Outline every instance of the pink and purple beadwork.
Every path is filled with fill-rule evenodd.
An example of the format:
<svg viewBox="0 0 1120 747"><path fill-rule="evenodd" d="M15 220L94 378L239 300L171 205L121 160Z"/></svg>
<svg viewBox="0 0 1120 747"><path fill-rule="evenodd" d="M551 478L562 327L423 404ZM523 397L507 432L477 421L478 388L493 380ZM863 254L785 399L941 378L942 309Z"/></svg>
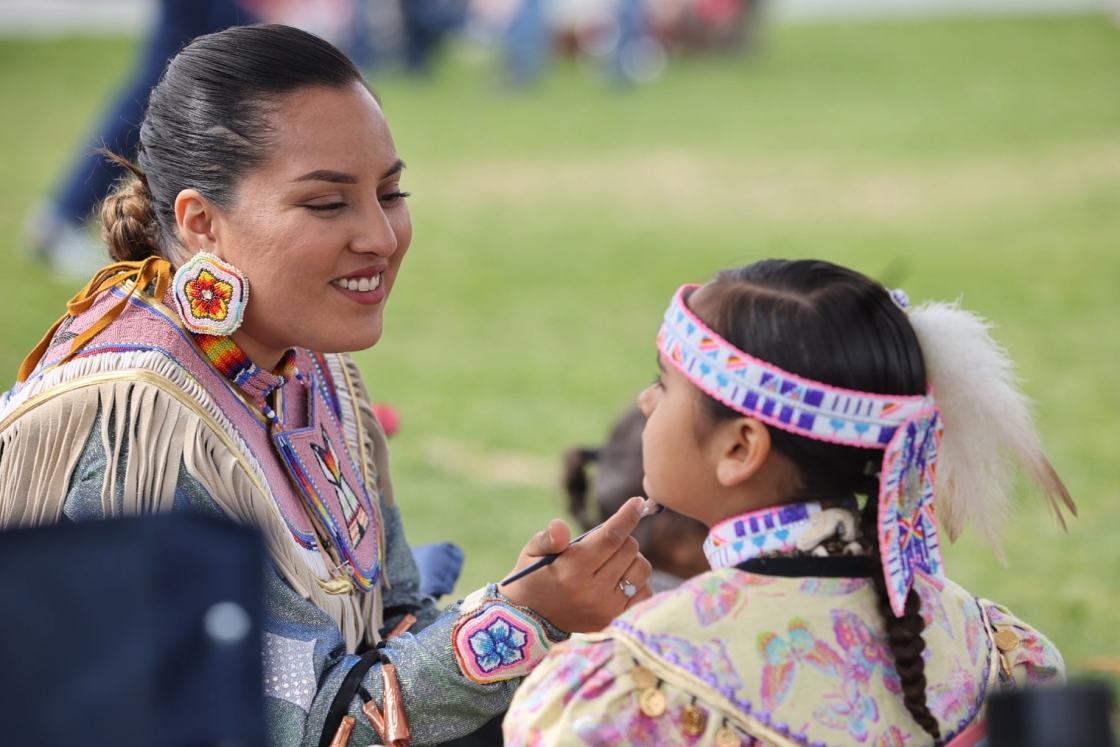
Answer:
<svg viewBox="0 0 1120 747"><path fill-rule="evenodd" d="M477 683L488 683L526 676L550 649L548 638L541 624L523 611L503 603L495 601L483 605L477 611L464 615L457 624L453 636L454 649L461 669L468 678Z"/></svg>

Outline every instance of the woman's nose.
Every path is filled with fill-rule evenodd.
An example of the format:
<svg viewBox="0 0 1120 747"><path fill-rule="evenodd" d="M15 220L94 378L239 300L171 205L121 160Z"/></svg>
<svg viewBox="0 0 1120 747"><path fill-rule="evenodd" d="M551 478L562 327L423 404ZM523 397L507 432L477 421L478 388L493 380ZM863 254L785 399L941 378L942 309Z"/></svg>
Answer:
<svg viewBox="0 0 1120 747"><path fill-rule="evenodd" d="M378 203L376 207L363 216L358 230L350 243L351 250L361 253L371 253L383 257L390 257L398 249L398 239L395 227L383 207Z"/></svg>

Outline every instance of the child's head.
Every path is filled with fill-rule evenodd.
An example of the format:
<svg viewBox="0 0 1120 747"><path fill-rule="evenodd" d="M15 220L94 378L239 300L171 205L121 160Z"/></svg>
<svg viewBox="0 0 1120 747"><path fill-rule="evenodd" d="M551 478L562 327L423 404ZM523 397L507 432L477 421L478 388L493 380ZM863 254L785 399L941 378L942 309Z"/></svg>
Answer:
<svg viewBox="0 0 1120 747"><path fill-rule="evenodd" d="M822 261L769 260L720 272L711 282L685 295L687 306L709 327L737 349L806 379L839 388L883 394L922 395L928 390L921 348L910 321L882 285L856 272ZM734 426L747 417L694 387L670 365L660 383L642 397L649 416L663 395L673 395L673 384L683 390L680 403L683 410L686 398L694 401L694 429L673 423L681 447L701 450L711 464L725 455L711 450L732 448L741 441L740 450L754 446L776 456L768 470L760 464L751 477L767 478L777 495L767 503L841 499L854 494L866 480L869 462L877 470L881 452L814 439L758 424L765 433L741 432ZM761 506L728 506L714 511L701 507L701 520L709 521ZM687 483L719 492L712 480L689 474ZM654 484L652 497L673 507L676 500ZM652 480L665 471L649 463ZM723 431L718 443L711 444L716 429Z"/></svg>
<svg viewBox="0 0 1120 747"><path fill-rule="evenodd" d="M824 262L770 260L723 272L704 287L684 286L673 298L658 338L661 379L638 400L648 420L642 440L648 497L712 526L743 513L792 502L844 501L865 495L863 548L875 561L866 569L875 584L908 710L935 739L939 728L925 704L919 595L912 586L915 575L943 576L935 503L953 540L967 517L975 517L990 536L1009 492L1008 463L1019 463L1056 503L1073 504L1040 448L1027 401L1015 386L1010 361L989 334L987 322L953 305L928 304L908 314L905 297L853 271ZM735 543L725 538L715 556Z"/></svg>

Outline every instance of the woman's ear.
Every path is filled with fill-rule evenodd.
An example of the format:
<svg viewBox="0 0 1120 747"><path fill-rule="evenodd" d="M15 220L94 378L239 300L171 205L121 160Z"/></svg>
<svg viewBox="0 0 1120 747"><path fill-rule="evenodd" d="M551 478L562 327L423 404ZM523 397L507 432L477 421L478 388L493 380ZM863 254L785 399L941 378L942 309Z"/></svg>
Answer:
<svg viewBox="0 0 1120 747"><path fill-rule="evenodd" d="M735 487L747 481L758 474L771 452L771 442L769 429L762 423L751 418L741 417L725 424L726 429L718 441L719 452L717 456L716 473L717 481L724 487Z"/></svg>
<svg viewBox="0 0 1120 747"><path fill-rule="evenodd" d="M175 202L175 214L181 240L190 254L203 249L213 252L215 241L213 230L217 212L216 207L195 189L184 189L177 195Z"/></svg>

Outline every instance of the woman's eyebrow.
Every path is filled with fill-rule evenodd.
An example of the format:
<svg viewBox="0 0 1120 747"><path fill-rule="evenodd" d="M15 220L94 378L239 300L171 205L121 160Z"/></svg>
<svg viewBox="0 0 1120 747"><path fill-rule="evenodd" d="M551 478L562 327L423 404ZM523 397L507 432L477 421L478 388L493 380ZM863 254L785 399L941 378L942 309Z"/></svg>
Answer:
<svg viewBox="0 0 1120 747"><path fill-rule="evenodd" d="M381 179L387 178L395 174L398 174L404 170L405 166L404 162L398 158L391 168L382 174Z"/></svg>
<svg viewBox="0 0 1120 747"><path fill-rule="evenodd" d="M320 181L345 184L359 184L359 178L352 174L325 169L310 172L294 179L295 182L310 181Z"/></svg>

